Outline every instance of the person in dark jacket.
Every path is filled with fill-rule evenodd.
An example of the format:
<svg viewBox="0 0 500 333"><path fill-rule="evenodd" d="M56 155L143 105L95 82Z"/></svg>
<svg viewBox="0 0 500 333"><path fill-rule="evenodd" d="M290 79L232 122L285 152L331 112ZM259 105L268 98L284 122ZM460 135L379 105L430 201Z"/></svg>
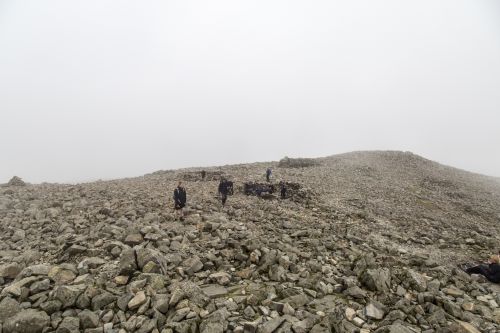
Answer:
<svg viewBox="0 0 500 333"><path fill-rule="evenodd" d="M281 199L286 199L287 188L285 183L281 181L280 186Z"/></svg>
<svg viewBox="0 0 500 333"><path fill-rule="evenodd" d="M183 208L185 207L187 200L187 196L186 191L184 187L182 187L182 183L180 180L177 187L174 191L173 200L174 198L174 208L178 215L179 215L179 218L182 222L184 219L184 213Z"/></svg>
<svg viewBox="0 0 500 333"><path fill-rule="evenodd" d="M272 172L271 168L268 168L266 171L266 178L267 182L270 182L270 179Z"/></svg>
<svg viewBox="0 0 500 333"><path fill-rule="evenodd" d="M230 181L226 180L228 195L233 195L234 193L234 185L233 181Z"/></svg>
<svg viewBox="0 0 500 333"><path fill-rule="evenodd" d="M206 176L206 171L204 170L202 170L201 173L202 180L205 180Z"/></svg>
<svg viewBox="0 0 500 333"><path fill-rule="evenodd" d="M484 276L491 282L496 283L500 283L500 255L493 255L490 259L487 264L483 264L476 266L468 268L465 271L469 274L479 274Z"/></svg>
<svg viewBox="0 0 500 333"><path fill-rule="evenodd" d="M221 198L222 206L224 209L225 203L226 203L229 191L228 181L223 178L220 182L219 185L218 190L220 198Z"/></svg>

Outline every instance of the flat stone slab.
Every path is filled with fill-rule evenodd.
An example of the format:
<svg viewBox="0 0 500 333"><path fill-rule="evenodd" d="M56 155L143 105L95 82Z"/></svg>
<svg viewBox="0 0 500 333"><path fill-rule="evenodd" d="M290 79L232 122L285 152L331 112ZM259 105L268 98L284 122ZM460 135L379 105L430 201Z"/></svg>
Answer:
<svg viewBox="0 0 500 333"><path fill-rule="evenodd" d="M228 292L227 288L224 287L219 285L213 284L214 285L209 285L205 287L202 288L203 292L208 296L211 298L216 298L224 296L228 294Z"/></svg>
<svg viewBox="0 0 500 333"><path fill-rule="evenodd" d="M326 295L325 297L318 299L313 300L309 305L309 306L317 311L321 311L327 313L333 311L341 301L342 300L338 297L334 295Z"/></svg>

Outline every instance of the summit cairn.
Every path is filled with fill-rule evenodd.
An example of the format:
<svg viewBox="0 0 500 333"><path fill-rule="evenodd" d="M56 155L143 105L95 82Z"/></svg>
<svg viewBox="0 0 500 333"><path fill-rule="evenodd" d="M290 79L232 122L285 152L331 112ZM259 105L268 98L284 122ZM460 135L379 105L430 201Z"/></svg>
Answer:
<svg viewBox="0 0 500 333"><path fill-rule="evenodd" d="M15 176L11 178L7 184L9 186L26 186L26 184L20 177L16 176Z"/></svg>

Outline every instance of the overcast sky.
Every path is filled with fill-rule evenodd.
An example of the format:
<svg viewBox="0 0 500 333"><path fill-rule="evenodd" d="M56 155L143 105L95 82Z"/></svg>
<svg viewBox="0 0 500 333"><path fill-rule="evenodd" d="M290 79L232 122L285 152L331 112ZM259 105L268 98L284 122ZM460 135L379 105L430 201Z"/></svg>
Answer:
<svg viewBox="0 0 500 333"><path fill-rule="evenodd" d="M100 0L0 1L0 184L16 174L29 182L69 182L137 176L159 169L276 160L286 155L316 157L358 150L407 150L455 167L500 177L500 1L458 0L272 1L188 1L106 1Z"/></svg>

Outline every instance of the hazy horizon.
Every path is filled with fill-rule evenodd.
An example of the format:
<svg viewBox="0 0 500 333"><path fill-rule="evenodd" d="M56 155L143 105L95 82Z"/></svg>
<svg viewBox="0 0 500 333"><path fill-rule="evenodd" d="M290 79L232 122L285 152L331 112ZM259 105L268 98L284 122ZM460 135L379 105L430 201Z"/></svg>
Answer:
<svg viewBox="0 0 500 333"><path fill-rule="evenodd" d="M75 1L26 1L0 0L0 183L6 183L14 174L31 183L50 182L68 183L138 176L158 170L278 160L283 157L321 157L354 151L377 150L409 151L440 163L473 172L500 177L500 56L500 2L493 0L454 0L407 2L362 0L346 2L328 1L178 1L120 2L103 0Z"/></svg>
<svg viewBox="0 0 500 333"><path fill-rule="evenodd" d="M28 183L36 184L49 183L70 184L89 183L97 181L106 181L139 177L159 171L191 169L200 169L204 168L208 169L242 164L265 163L270 163L277 162L282 158L286 157L293 158L324 158L351 153L368 152L382 152L395 151L393 150L369 150L365 151L359 150L357 151L341 152L337 154L333 154L322 156L292 156L284 155L278 159L263 161L243 161L231 163L227 163L199 165L187 165L174 168L160 168L152 170L147 170L142 173L133 175L125 175L118 177L110 177L102 178L104 177L91 178L61 182L62 181L47 181L31 182L21 177L19 177ZM447 167L456 168L468 172L499 179L500 181L500 177L486 174L482 174L474 171L458 168L455 166L446 164L436 160L431 160ZM411 153L426 159L426 156L408 151L398 151L404 153ZM4 182L0 181L0 184L7 183L7 179ZM14 174L11 178L14 176L20 176ZM265 170L263 168L263 175Z"/></svg>

